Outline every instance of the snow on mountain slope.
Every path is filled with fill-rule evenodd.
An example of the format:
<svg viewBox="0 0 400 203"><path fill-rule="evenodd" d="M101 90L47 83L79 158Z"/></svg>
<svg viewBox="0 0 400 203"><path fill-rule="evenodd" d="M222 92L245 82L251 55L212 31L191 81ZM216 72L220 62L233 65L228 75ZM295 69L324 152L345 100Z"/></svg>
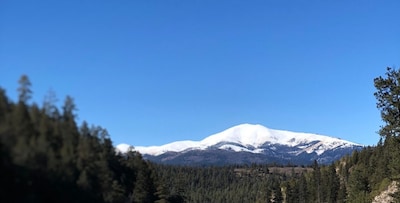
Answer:
<svg viewBox="0 0 400 203"><path fill-rule="evenodd" d="M300 154L304 152L310 153L314 152L319 155L330 149L358 146L358 144L332 137L314 134L269 129L261 125L245 124L240 124L242 125L235 126L216 134L210 136L200 141L180 141L174 142L160 146L154 146L146 147L138 146L134 148L141 153L156 156L169 152L181 152L189 150L204 150L213 147L221 149L236 151L242 151L256 153L262 153L265 146L276 144L292 147L296 147L297 150L293 152L296 154ZM122 152L128 150L127 144L122 144L117 146L117 149Z"/></svg>
<svg viewBox="0 0 400 203"><path fill-rule="evenodd" d="M200 148L198 142L194 141L176 141L178 142L174 142L160 146L155 146L143 147L139 146L135 147L135 151L136 150L143 154L158 155L162 154L166 152L180 152L185 150L188 149L203 149L201 148Z"/></svg>
<svg viewBox="0 0 400 203"><path fill-rule="evenodd" d="M125 144L119 144L118 146L117 144L116 151L119 152L124 153L128 152L129 148L130 150L131 145Z"/></svg>

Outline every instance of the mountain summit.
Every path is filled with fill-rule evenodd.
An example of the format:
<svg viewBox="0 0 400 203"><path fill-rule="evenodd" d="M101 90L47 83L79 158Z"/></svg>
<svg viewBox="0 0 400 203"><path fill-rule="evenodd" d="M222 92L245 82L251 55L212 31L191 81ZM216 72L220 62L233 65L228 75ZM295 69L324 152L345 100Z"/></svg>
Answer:
<svg viewBox="0 0 400 203"><path fill-rule="evenodd" d="M308 133L302 133L287 131L270 129L260 125L246 124L242 124L230 128L221 132L210 136L200 141L179 141L159 146L142 147L138 146L133 148L140 152L146 158L153 161L174 164L192 164L199 165L236 163L234 164L249 163L309 164L315 159L321 163L329 163L340 158L344 155L350 153L354 150L362 148L359 144L332 137ZM125 152L129 149L129 145L125 144L121 144L116 147L118 151Z"/></svg>

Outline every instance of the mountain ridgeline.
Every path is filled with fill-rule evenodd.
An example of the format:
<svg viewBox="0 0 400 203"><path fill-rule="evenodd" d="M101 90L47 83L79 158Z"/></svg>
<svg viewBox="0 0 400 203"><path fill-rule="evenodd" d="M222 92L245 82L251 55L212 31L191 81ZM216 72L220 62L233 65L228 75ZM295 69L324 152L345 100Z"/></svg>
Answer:
<svg viewBox="0 0 400 203"><path fill-rule="evenodd" d="M161 146L141 147L133 148L142 154L144 158L157 163L187 165L215 165L238 164L250 164L254 163L261 164L280 164L311 165L315 159L319 164L329 164L354 151L362 149L361 145L336 138L314 134L306 133L301 133L286 131L269 129L261 125L243 124L228 129L224 131L210 136L198 142L194 141L178 141ZM122 152L126 152L130 146L125 144L121 144L116 147Z"/></svg>
<svg viewBox="0 0 400 203"><path fill-rule="evenodd" d="M217 202L318 203L363 203L370 202L379 203L400 202L399 184L400 180L400 102L400 71L389 67L384 77L375 78L374 83L377 90L374 95L384 123L380 131L381 139L376 146L363 147L344 140L311 134L291 136L292 132L271 130L258 125L240 125L218 134L209 137L199 142L189 141L173 143L165 146L149 148L136 148L140 153L121 145L115 148L106 129L99 126L89 125L85 122L80 125L76 124L76 107L71 97L66 98L60 111L56 106L54 93L50 92L41 106L29 102L31 95L30 82L27 76L21 76L18 101L14 102L9 99L4 89L0 88L0 202L98 202L121 203L132 202L136 203L149 202L168 203L193 202L197 203L210 202ZM286 154L272 158L273 164L266 164L255 159L245 162L235 160L247 160L251 155L260 156L260 161L268 153L282 153L286 149L278 146L286 147L287 151L298 156L315 155L304 159L308 162L313 159L311 164L299 165L287 160L282 164L278 163ZM324 164L321 156L330 151L334 152L349 147L352 151L332 163ZM171 155L187 157L178 159L182 164L166 164L165 160L157 163L142 158L148 155L172 159ZM195 153L210 153L205 156L213 159L208 166L194 166L189 163L198 163L197 158L205 155ZM214 161L222 161L223 159L236 161L227 161L215 166ZM216 150L223 157L211 157Z"/></svg>

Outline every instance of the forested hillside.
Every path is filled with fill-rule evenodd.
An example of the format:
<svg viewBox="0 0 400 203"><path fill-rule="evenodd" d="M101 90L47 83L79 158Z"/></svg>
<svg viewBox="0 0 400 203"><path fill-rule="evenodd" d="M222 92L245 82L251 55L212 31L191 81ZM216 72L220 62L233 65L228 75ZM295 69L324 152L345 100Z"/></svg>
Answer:
<svg viewBox="0 0 400 203"><path fill-rule="evenodd" d="M206 167L174 166L162 165L155 165L159 176L170 190L182 195L189 202L274 202L303 203L314 202L318 203L327 202L331 203L342 202L352 202L357 203L370 202L394 180L399 180L399 163L395 164L393 159L397 159L398 152L393 152L381 143L376 147L368 147L359 152L355 151L351 156L347 156L340 160L327 166L322 166L315 162L310 166L285 166L249 165Z"/></svg>
<svg viewBox="0 0 400 203"><path fill-rule="evenodd" d="M132 151L125 154L116 153L106 129L84 122L78 126L76 122L76 107L71 97L66 97L61 110L56 107L54 93L49 93L42 104L30 103L31 93L31 84L27 76L22 76L19 81L19 97L17 102L10 101L4 89L0 89L0 180L0 202L213 202L284 202L293 203L302 202L306 203L310 202L323 203L346 202L355 203L370 202L390 185L400 182L400 71L388 68L385 77L378 77L373 81L377 90L374 95L377 99L377 106L385 123L379 132L383 139L375 146L365 148L328 165L321 165L316 162L309 166L233 165L213 167L175 166L155 164L143 159L139 153ZM392 202L400 202L400 192L394 192Z"/></svg>
<svg viewBox="0 0 400 203"><path fill-rule="evenodd" d="M29 102L32 93L31 84L28 77L24 75L19 79L19 98L17 102L13 102L8 98L4 89L0 89L0 148L1 154L0 181L0 202L145 202L166 201L170 195L160 193L157 189L157 179L151 165L142 159L141 154L134 152L130 152L126 154L116 154L107 130L99 126L90 125L84 121L79 127L76 123L76 107L71 96L66 98L61 110L56 107L54 93L50 92L41 106Z"/></svg>
<svg viewBox="0 0 400 203"><path fill-rule="evenodd" d="M268 169L268 166L229 166L217 168L201 168L178 166L158 166L158 174L171 189L178 190L183 189L186 199L190 202L235 202L314 202L318 203L325 202L348 202L357 203L370 202L391 184L400 182L400 71L388 67L385 77L379 77L374 80L374 84L377 90L374 95L377 99L377 106L381 113L382 119L385 123L379 132L382 137L375 147L366 147L360 151L356 151L336 162L326 166L321 166L316 162L306 170L301 170L296 173L293 168L293 173L277 173ZM392 202L400 202L400 192L395 192L392 196ZM286 171L292 167L285 167Z"/></svg>
<svg viewBox="0 0 400 203"><path fill-rule="evenodd" d="M329 165L320 165L316 162L312 165L296 172L296 167L285 167L278 171L264 165L212 167L202 168L183 166L171 166L159 165L155 167L159 176L172 191L180 191L188 202L318 202L352 202L357 203L370 202L390 185L400 183L400 71L388 67L385 76L375 78L374 83L376 90L374 94L377 100L377 107L380 111L384 124L379 132L381 139L375 146L366 147L360 151L356 151L338 161ZM400 192L393 192L391 202L400 202ZM281 170L287 170L283 174Z"/></svg>

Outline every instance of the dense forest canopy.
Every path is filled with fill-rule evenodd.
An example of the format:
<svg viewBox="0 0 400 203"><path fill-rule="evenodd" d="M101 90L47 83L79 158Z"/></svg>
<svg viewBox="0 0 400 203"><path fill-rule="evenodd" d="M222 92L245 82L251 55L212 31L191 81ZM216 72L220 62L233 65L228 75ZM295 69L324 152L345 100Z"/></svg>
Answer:
<svg viewBox="0 0 400 203"><path fill-rule="evenodd" d="M382 119L385 123L379 132L382 137L375 147L366 147L329 165L319 165L316 161L310 166L235 165L203 167L159 165L144 160L141 155L133 150L125 154L118 153L113 146L110 136L106 129L95 125L89 125L85 120L80 124L76 124L77 108L72 97L66 97L60 110L56 106L54 92L49 92L42 104L30 103L32 96L31 82L25 74L19 80L18 101L14 102L7 95L5 90L0 87L0 174L1 178L0 201L5 202L289 202L355 202L372 202L375 197L392 183L399 183L400 176L400 71L392 68L388 68L385 77L379 76L373 81L376 88L377 107L381 112ZM400 202L400 192L394 192L392 202Z"/></svg>
<svg viewBox="0 0 400 203"><path fill-rule="evenodd" d="M157 190L158 183L154 171L149 163L143 160L140 154L133 151L126 154L116 153L107 130L99 126L90 125L85 121L79 126L76 122L76 106L72 97L67 96L60 111L56 106L54 93L50 92L41 106L35 103L29 104L32 92L31 83L25 74L19 79L18 102L13 102L8 98L4 89L0 89L0 126L1 174L1 202L135 202L144 202L167 201L170 195L164 194Z"/></svg>

